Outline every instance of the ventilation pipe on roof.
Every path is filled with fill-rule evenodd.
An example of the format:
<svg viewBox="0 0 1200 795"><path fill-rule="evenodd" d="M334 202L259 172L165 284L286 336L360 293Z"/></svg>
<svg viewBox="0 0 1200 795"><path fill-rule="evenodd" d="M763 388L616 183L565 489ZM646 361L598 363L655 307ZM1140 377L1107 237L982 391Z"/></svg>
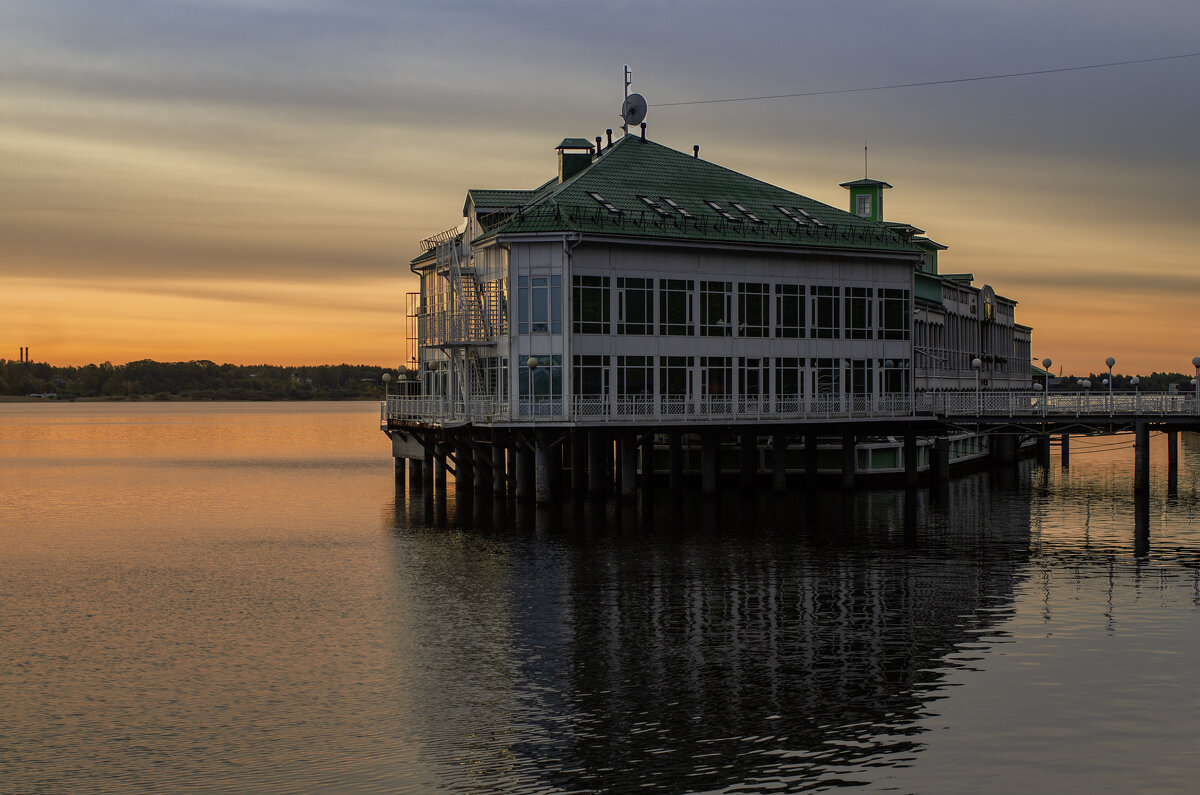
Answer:
<svg viewBox="0 0 1200 795"><path fill-rule="evenodd" d="M699 149L700 149L699 145L695 145L693 146L694 158L698 158Z"/></svg>
<svg viewBox="0 0 1200 795"><path fill-rule="evenodd" d="M640 125L641 131L641 138L644 142L646 139L646 123L642 122Z"/></svg>
<svg viewBox="0 0 1200 795"><path fill-rule="evenodd" d="M613 130L610 128L606 129L607 141L607 147L612 147L612 138Z"/></svg>
<svg viewBox="0 0 1200 795"><path fill-rule="evenodd" d="M603 139L599 136L595 137L596 148L596 152L597 156L601 153L602 149L601 144Z"/></svg>

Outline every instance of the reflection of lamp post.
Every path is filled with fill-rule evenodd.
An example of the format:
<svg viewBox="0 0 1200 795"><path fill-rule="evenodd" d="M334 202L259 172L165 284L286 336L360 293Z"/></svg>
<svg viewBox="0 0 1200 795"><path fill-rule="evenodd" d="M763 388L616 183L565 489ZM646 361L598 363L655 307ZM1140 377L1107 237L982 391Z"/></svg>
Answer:
<svg viewBox="0 0 1200 795"><path fill-rule="evenodd" d="M975 372L976 383L977 403L977 416L982 414L981 396L980 387L980 369L982 365L982 362L980 358L976 357L971 360L971 365Z"/></svg>

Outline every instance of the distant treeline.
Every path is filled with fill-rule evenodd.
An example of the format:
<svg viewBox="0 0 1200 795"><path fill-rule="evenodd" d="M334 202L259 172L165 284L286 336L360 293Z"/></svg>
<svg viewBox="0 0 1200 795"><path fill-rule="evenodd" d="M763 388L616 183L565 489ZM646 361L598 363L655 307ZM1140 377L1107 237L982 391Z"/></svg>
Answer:
<svg viewBox="0 0 1200 795"><path fill-rule="evenodd" d="M108 362L77 367L0 359L0 396L54 395L61 399L88 398L128 399L257 400L351 399L381 398L385 392L381 374L389 371L383 367L347 364L293 367L271 365L249 365L217 364L211 361L161 362L143 360L117 365Z"/></svg>
<svg viewBox="0 0 1200 795"><path fill-rule="evenodd" d="M1152 392L1168 392L1173 384L1181 393L1194 389L1191 383L1193 376L1179 373L1165 373L1155 372L1146 376L1139 376L1138 390ZM1107 372L1098 374L1090 374L1086 376L1066 376L1056 379L1052 378L1051 390L1061 389L1072 391L1084 389L1080 382L1084 380L1090 381L1092 392L1107 388L1103 382L1109 376ZM1133 375L1113 374L1112 379L1112 387L1114 391L1133 391L1135 387L1131 382ZM1039 383L1043 380L1039 377L1034 379Z"/></svg>

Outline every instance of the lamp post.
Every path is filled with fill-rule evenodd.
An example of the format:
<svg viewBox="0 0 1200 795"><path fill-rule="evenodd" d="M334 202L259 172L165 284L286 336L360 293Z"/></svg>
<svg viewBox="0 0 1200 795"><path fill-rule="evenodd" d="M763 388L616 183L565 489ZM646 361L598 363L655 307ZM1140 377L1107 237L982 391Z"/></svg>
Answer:
<svg viewBox="0 0 1200 795"><path fill-rule="evenodd" d="M1133 376L1130 381L1135 390L1135 405L1134 410L1135 414L1139 412L1140 408L1139 406L1140 400L1139 388L1140 380L1140 376Z"/></svg>
<svg viewBox="0 0 1200 795"><path fill-rule="evenodd" d="M385 403L388 397L388 390L389 384L392 379L392 375L386 372L382 374L382 380L384 384L385 388Z"/></svg>
<svg viewBox="0 0 1200 795"><path fill-rule="evenodd" d="M1112 369L1115 364L1115 358L1111 356L1106 358L1105 362L1108 368L1108 379L1104 382L1108 387L1108 394L1109 412L1112 413L1112 399L1113 395L1112 380Z"/></svg>
<svg viewBox="0 0 1200 795"><path fill-rule="evenodd" d="M1194 356L1192 362L1196 370L1196 378L1192 380L1196 387L1197 413L1200 413L1200 356Z"/></svg>
<svg viewBox="0 0 1200 795"><path fill-rule="evenodd" d="M975 372L977 403L977 416L982 415L982 410L980 386L980 371L982 364L981 358L976 357L971 360L971 365Z"/></svg>
<svg viewBox="0 0 1200 795"><path fill-rule="evenodd" d="M1049 357L1042 359L1043 368L1045 372L1045 388L1047 403L1049 399L1049 391L1050 369L1052 365L1052 361Z"/></svg>

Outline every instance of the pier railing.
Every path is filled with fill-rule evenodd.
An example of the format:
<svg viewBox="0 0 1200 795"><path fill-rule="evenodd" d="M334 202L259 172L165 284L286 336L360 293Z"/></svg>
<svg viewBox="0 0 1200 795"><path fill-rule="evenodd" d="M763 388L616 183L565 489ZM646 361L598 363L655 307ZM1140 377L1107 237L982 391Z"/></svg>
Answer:
<svg viewBox="0 0 1200 795"><path fill-rule="evenodd" d="M1198 412L1196 395L1136 392L1098 393L986 392L924 392L916 395L820 395L810 398L707 395L703 396L576 396L565 398L545 396L509 398L484 397L465 400L433 395L388 396L380 417L383 424L410 423L439 425L547 422L616 423L690 423L769 422L849 419L932 418L968 419L973 418L1075 418L1197 416Z"/></svg>

